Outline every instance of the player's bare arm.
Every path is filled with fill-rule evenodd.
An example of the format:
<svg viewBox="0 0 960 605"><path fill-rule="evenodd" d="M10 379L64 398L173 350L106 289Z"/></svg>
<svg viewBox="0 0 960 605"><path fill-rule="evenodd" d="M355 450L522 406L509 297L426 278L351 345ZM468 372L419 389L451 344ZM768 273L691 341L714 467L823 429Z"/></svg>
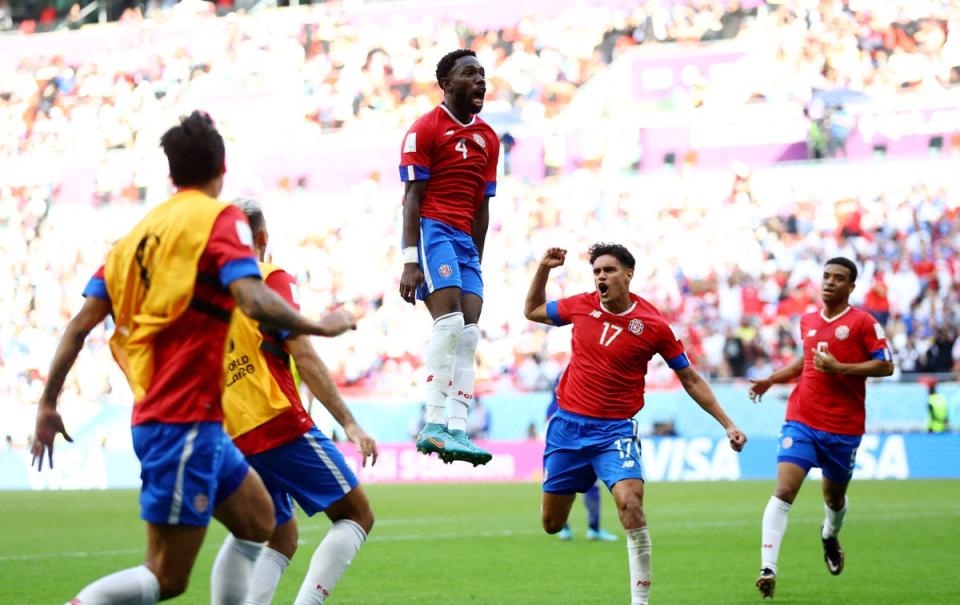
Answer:
<svg viewBox="0 0 960 605"><path fill-rule="evenodd" d="M38 408L35 432L32 444L33 463L37 463L38 470L42 470L45 451L48 455L49 467L53 469L53 444L57 433L62 434L69 443L73 441L66 431L63 421L57 410L57 401L66 378L84 344L86 338L92 330L104 320L110 312L110 304L107 300L93 296L88 296L80 310L69 322L59 343L51 364Z"/></svg>
<svg viewBox="0 0 960 605"><path fill-rule="evenodd" d="M287 339L285 343L288 350L295 362L301 377L314 395L343 428L347 438L357 446L361 453L363 466L366 466L367 458L371 457L371 466L377 462L378 452L375 440L366 433L358 424L343 400L327 367L317 353L310 341L310 336L298 335Z"/></svg>
<svg viewBox="0 0 960 605"><path fill-rule="evenodd" d="M792 381L802 373L803 365L803 358L799 357L783 368L762 379L750 379L751 386L749 390L749 396L752 402L759 402L771 386Z"/></svg>
<svg viewBox="0 0 960 605"><path fill-rule="evenodd" d="M701 408L715 418L725 429L732 449L738 452L742 450L747 440L746 436L727 415L716 398L709 384L691 365L676 372L684 389L697 403Z"/></svg>
<svg viewBox="0 0 960 605"><path fill-rule="evenodd" d="M419 247L420 213L421 203L427 187L427 181L409 181L405 183L403 214L403 245L404 249ZM404 265L400 283L400 296L408 303L415 304L417 288L424 282L423 272L416 258L404 258Z"/></svg>
<svg viewBox="0 0 960 605"><path fill-rule="evenodd" d="M229 290L241 311L254 320L264 322L275 328L301 334L311 334L321 336L335 336L341 333L339 323L327 322L310 320L296 311L279 295L267 286L258 278L241 278L230 283Z"/></svg>
<svg viewBox="0 0 960 605"><path fill-rule="evenodd" d="M472 232L472 238L477 249L479 256L482 262L485 240L489 223L489 197L485 196L476 212L473 223Z"/></svg>
<svg viewBox="0 0 960 605"><path fill-rule="evenodd" d="M816 370L824 373L868 377L883 377L892 375L894 371L894 365L892 361L882 360L870 360L858 363L841 363L827 350L819 351L813 348L812 353L814 357L814 366Z"/></svg>
<svg viewBox="0 0 960 605"><path fill-rule="evenodd" d="M545 290L548 277L551 270L564 264L565 260L566 250L561 248L548 248L544 254L533 278L526 297L524 314L528 320L549 325L554 325L546 312L546 295Z"/></svg>

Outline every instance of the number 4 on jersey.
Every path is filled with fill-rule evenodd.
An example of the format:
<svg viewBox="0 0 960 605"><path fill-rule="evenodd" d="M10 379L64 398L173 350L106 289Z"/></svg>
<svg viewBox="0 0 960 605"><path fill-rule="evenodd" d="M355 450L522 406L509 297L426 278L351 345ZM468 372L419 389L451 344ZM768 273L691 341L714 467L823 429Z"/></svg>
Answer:
<svg viewBox="0 0 960 605"><path fill-rule="evenodd" d="M465 142L465 139L461 138L457 142L454 149L462 153L463 159L466 159L468 154L468 149Z"/></svg>

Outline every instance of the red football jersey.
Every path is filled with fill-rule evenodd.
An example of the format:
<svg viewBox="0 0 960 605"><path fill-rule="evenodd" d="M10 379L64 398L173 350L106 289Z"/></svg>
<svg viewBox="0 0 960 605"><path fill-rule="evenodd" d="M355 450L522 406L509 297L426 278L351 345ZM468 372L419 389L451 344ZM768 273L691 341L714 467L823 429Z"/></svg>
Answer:
<svg viewBox="0 0 960 605"><path fill-rule="evenodd" d="M249 237L248 221L242 211L235 207L227 206L215 221L205 249L198 262L198 277L193 297L207 306L222 310L225 319L220 319L191 306L171 325L155 337L153 345L154 375L145 396L133 409L132 422L134 426L150 422L185 423L204 421L222 421L223 356L229 324L229 315L236 304L226 287L234 280L246 277L260 277L260 271L249 241L241 240ZM109 300L101 268L91 279L84 291L85 296L95 296Z"/></svg>
<svg viewBox="0 0 960 605"><path fill-rule="evenodd" d="M429 180L421 205L421 216L439 221L471 234L475 214L484 197L496 196L496 181L499 156L499 140L492 128L475 115L469 124L461 124L443 104L434 109L418 119L408 131L403 140L399 170L402 181Z"/></svg>
<svg viewBox="0 0 960 605"><path fill-rule="evenodd" d="M865 421L865 377L823 373L815 369L813 350L824 348L839 361L845 363L859 363L874 359L892 360L882 326L869 313L853 307L849 307L839 315L829 320L820 311L803 315L800 321L804 362L800 380L788 399L786 419L801 422L817 430L846 435L863 435Z"/></svg>
<svg viewBox="0 0 960 605"><path fill-rule="evenodd" d="M556 325L573 324L571 360L557 387L558 404L561 409L586 416L614 419L630 419L644 406L644 385L649 359L659 353L673 370L681 370L689 365L683 346L661 313L650 303L638 296L630 294L633 305L623 313L613 314L603 308L598 292L589 292L547 303L547 314Z"/></svg>
<svg viewBox="0 0 960 605"><path fill-rule="evenodd" d="M302 405L289 362L268 351L264 355L271 375L291 404L284 412L235 439L234 444L246 455L252 455L290 443L314 426L313 421ZM281 269L270 274L265 281L266 285L276 292L296 310L300 310L297 293L297 283L294 277ZM266 329L261 323L261 331L266 342L272 345L271 349L287 353L284 341L289 336L289 332Z"/></svg>

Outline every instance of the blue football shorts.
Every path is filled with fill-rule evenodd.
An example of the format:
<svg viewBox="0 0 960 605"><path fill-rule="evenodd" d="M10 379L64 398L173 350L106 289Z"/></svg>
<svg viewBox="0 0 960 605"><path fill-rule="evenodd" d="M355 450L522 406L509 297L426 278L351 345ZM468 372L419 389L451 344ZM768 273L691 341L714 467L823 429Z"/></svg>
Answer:
<svg viewBox="0 0 960 605"><path fill-rule="evenodd" d="M584 416L560 409L551 419L547 429L544 457L543 491L558 494L585 493L594 485L599 477L610 490L618 482L625 479L643 479L641 464L641 449L636 423L631 419L603 419Z"/></svg>
<svg viewBox="0 0 960 605"><path fill-rule="evenodd" d="M856 453L861 441L861 436L838 434L817 430L797 421L786 421L781 430L779 437L777 461L792 463L808 471L812 467L822 468L823 476L831 481L842 483L850 482L855 466Z"/></svg>
<svg viewBox="0 0 960 605"><path fill-rule="evenodd" d="M479 254L471 235L439 221L422 217L420 227L419 262L424 274L424 282L417 290L417 299L422 300L437 290L450 287L460 288L462 293L483 297L483 285Z"/></svg>
<svg viewBox="0 0 960 605"><path fill-rule="evenodd" d="M290 443L247 457L247 461L260 475L274 503L277 527L293 518L292 498L311 517L342 498L358 485L357 478L347 465L343 456L330 439L314 427Z"/></svg>
<svg viewBox="0 0 960 605"><path fill-rule="evenodd" d="M141 516L146 521L159 524L205 526L210 522L214 506L234 492L248 473L249 467L241 454L223 430L221 421L182 424L176 423L151 423L134 426L132 430L134 449L141 463L141 476L142 484L140 496Z"/></svg>

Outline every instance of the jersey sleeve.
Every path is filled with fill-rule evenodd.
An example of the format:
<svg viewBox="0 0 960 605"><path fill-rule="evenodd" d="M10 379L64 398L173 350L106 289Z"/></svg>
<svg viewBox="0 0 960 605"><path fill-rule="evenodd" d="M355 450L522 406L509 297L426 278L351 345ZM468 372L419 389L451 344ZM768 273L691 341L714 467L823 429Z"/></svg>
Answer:
<svg viewBox="0 0 960 605"><path fill-rule="evenodd" d="M553 323L558 326L563 326L569 324L572 320L572 315L579 301L580 303L581 295L570 297L547 302L546 307L546 311L548 316Z"/></svg>
<svg viewBox="0 0 960 605"><path fill-rule="evenodd" d="M427 121L419 120L407 132L402 143L401 156L399 169L401 181L406 182L428 180L431 175L433 144L433 129Z"/></svg>
<svg viewBox="0 0 960 605"><path fill-rule="evenodd" d="M665 322L657 326L658 336L658 352L672 370L679 371L689 367L690 363L679 337L671 325Z"/></svg>
<svg viewBox="0 0 960 605"><path fill-rule="evenodd" d="M861 321L861 327L863 342L871 360L875 360L892 361L892 356L888 345L883 327L875 320L870 316L865 314Z"/></svg>
<svg viewBox="0 0 960 605"><path fill-rule="evenodd" d="M490 130L490 134L487 138L490 149L489 161L486 168L484 176L484 197L496 197L498 170L500 159L500 144L499 140L494 132Z"/></svg>
<svg viewBox="0 0 960 605"><path fill-rule="evenodd" d="M300 311L299 294L298 283L294 277L285 271L279 270L270 274L265 281L266 285L284 299L295 310ZM273 331L280 340L285 340L291 335L291 331L278 329Z"/></svg>
<svg viewBox="0 0 960 605"><path fill-rule="evenodd" d="M253 237L246 217L241 210L233 206L228 206L223 210L214 223L205 251L213 260L216 266L221 284L225 287L239 279L249 277L261 277L257 260L253 249Z"/></svg>
<svg viewBox="0 0 960 605"><path fill-rule="evenodd" d="M94 297L109 301L109 295L107 291L105 279L105 269L102 264L99 269L94 274L87 283L82 293L83 297Z"/></svg>

